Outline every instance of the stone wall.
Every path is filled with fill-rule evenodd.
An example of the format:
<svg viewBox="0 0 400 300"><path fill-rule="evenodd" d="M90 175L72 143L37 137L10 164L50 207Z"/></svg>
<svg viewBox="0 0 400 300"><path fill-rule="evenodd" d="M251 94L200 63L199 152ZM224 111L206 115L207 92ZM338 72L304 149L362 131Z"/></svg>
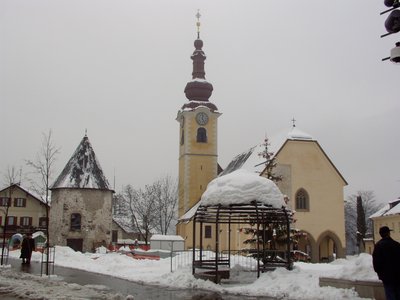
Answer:
<svg viewBox="0 0 400 300"><path fill-rule="evenodd" d="M108 245L111 241L112 215L112 192L108 190L84 189L57 189L52 191L52 198L50 214L50 245L60 245L67 246L67 239L82 239L82 252L92 251L97 247L101 245ZM71 214L77 213L81 215L81 227L77 230L71 230Z"/></svg>

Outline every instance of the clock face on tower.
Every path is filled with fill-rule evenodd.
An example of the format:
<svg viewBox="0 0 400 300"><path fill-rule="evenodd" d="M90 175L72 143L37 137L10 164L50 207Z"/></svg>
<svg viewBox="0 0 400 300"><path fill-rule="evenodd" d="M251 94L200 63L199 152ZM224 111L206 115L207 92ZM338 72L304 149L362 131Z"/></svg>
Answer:
<svg viewBox="0 0 400 300"><path fill-rule="evenodd" d="M199 112L196 116L196 120L199 125L206 125L208 122L208 116L207 114L203 112Z"/></svg>

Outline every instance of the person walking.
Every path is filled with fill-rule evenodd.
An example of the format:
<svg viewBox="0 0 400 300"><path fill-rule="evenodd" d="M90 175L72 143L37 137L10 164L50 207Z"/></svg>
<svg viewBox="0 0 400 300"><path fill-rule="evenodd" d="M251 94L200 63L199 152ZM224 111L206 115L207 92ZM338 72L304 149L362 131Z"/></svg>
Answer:
<svg viewBox="0 0 400 300"><path fill-rule="evenodd" d="M24 236L21 246L21 253L20 258L22 258L22 264L30 264L32 253L35 249L35 244L31 234L30 233L26 236Z"/></svg>
<svg viewBox="0 0 400 300"><path fill-rule="evenodd" d="M379 278L383 283L387 300L400 300L400 243L399 243L391 238L390 233L391 230L386 226L384 226L379 229L379 233L382 239L375 244L374 250L372 255L373 259L373 267Z"/></svg>

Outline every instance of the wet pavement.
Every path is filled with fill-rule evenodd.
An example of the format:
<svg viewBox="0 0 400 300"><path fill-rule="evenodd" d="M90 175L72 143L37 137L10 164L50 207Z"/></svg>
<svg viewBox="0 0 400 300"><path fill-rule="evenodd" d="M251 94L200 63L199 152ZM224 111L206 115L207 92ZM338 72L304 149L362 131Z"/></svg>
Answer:
<svg viewBox="0 0 400 300"><path fill-rule="evenodd" d="M222 294L200 290L186 289L176 289L168 287L155 286L146 284L146 285L105 275L74 269L56 266L54 273L58 279L69 283L76 283L80 285L103 285L109 288L112 292L119 293L126 296L131 294L135 300L151 300L155 299L164 300L270 300L273 298L263 297L251 297ZM41 271L41 264L38 262L32 262L29 266L21 264L21 260L13 259L9 259L9 262L14 270L33 274L40 275ZM1 298L9 300L18 298L3 298L3 294Z"/></svg>

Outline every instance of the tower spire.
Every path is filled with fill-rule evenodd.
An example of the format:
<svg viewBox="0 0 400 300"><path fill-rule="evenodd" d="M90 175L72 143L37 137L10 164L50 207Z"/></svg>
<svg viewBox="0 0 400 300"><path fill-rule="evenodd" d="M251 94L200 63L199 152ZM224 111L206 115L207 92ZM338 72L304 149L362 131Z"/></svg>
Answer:
<svg viewBox="0 0 400 300"><path fill-rule="evenodd" d="M187 98L191 101L207 101L212 94L213 88L212 84L205 80L205 71L204 67L206 58L204 51L202 50L203 42L200 38L200 16L199 9L196 15L197 20L196 24L197 28L197 38L194 42L195 49L191 57L193 64L192 81L188 82L185 88L185 93Z"/></svg>

